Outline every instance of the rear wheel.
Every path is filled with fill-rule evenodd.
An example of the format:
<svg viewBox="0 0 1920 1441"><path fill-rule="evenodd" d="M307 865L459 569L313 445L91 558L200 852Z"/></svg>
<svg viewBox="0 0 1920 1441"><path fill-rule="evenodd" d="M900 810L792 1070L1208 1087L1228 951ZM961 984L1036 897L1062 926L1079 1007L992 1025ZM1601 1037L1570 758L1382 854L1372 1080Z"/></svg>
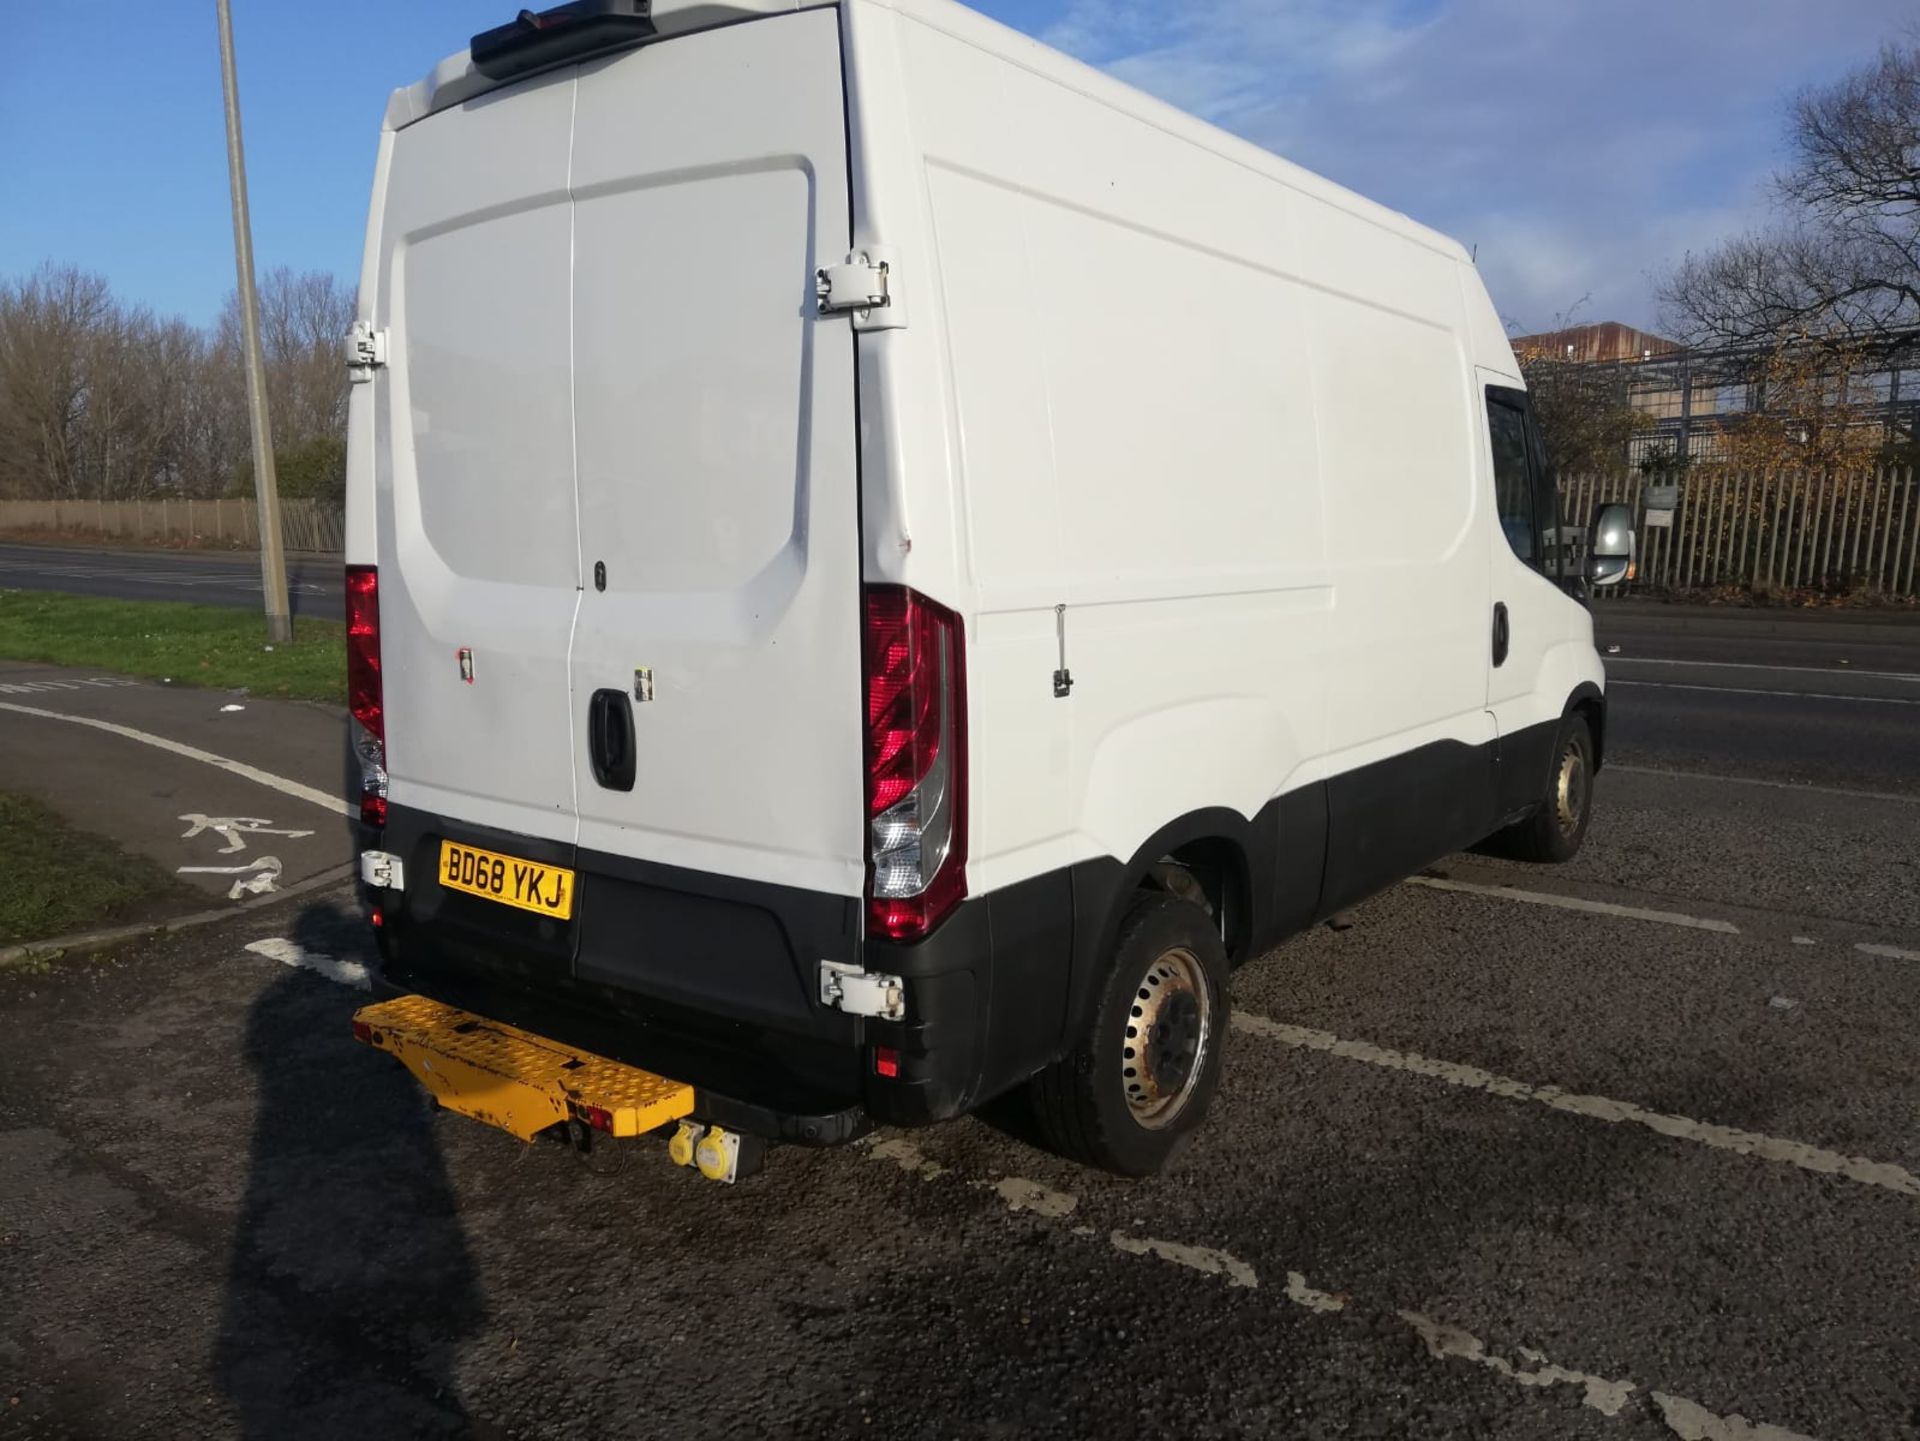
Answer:
<svg viewBox="0 0 1920 1441"><path fill-rule="evenodd" d="M1529 862L1555 864L1570 860L1580 849L1590 821L1594 769L1591 731L1585 718L1572 714L1562 722L1546 792L1532 815L1505 832L1503 849L1514 858Z"/></svg>
<svg viewBox="0 0 1920 1441"><path fill-rule="evenodd" d="M1199 1128L1220 1079L1227 1026L1227 955L1208 913L1191 902L1160 894L1141 893L1122 921L1112 965L1088 1026L1073 1051L1035 1078L1029 1087L1035 1119L1050 1145L1065 1156L1124 1175L1145 1176L1160 1170Z"/></svg>

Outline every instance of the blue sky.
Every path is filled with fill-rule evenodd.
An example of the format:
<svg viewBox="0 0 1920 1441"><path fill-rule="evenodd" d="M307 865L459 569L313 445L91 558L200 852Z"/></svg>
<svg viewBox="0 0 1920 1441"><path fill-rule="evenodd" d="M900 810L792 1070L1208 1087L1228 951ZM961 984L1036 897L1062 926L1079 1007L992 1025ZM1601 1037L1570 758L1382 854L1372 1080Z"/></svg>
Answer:
<svg viewBox="0 0 1920 1441"><path fill-rule="evenodd" d="M1782 96L1841 74L1912 22L1911 0L985 0L978 8L1474 245L1502 314L1531 330L1590 295L1578 319L1655 320L1649 277L1685 252L1765 217L1764 180L1777 162ZM200 322L212 318L233 281L213 0L9 0L0 62L0 276L15 275L50 257L104 273L123 297ZM258 264L356 274L377 130L387 92L518 8L509 0L234 0Z"/></svg>

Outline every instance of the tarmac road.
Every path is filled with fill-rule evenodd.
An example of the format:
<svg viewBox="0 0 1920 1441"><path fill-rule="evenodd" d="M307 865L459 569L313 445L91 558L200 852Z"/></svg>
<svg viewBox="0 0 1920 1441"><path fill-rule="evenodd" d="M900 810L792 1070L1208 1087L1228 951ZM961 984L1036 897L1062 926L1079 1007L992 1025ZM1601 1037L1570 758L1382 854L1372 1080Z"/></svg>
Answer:
<svg viewBox="0 0 1920 1441"><path fill-rule="evenodd" d="M1463 855L1237 972L1227 1081L1207 1130L1169 1174L1134 1184L1074 1169L1028 1144L1018 1109L831 1152L776 1151L763 1175L730 1190L669 1167L658 1142L634 1143L620 1175L595 1175L559 1146L532 1147L428 1107L409 1075L347 1035L364 932L340 895L320 895L90 964L0 975L0 1436L1207 1436L1894 1441L1920 1436L1920 1067L1920 769L1908 744L1920 647L1901 624L1785 634L1711 632L1692 655L1670 624L1612 631L1616 729L1587 850L1554 871Z"/></svg>
<svg viewBox="0 0 1920 1441"><path fill-rule="evenodd" d="M260 608L262 592L259 558L254 552L106 550L24 544L0 544L0 586L91 595L122 600L164 600L249 608ZM290 605L294 616L339 620L344 609L344 576L338 557L293 553L287 557Z"/></svg>

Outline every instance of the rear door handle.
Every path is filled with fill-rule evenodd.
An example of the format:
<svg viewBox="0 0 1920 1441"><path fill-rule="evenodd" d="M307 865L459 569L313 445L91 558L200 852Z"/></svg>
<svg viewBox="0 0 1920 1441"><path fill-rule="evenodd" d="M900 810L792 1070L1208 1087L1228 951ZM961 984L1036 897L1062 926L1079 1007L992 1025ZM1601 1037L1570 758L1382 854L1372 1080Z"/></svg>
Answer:
<svg viewBox="0 0 1920 1441"><path fill-rule="evenodd" d="M595 779L605 789L630 792L634 787L636 772L636 742L631 704L623 690L601 689L591 696L587 718L589 754Z"/></svg>
<svg viewBox="0 0 1920 1441"><path fill-rule="evenodd" d="M1497 602L1494 607L1492 641L1492 663L1495 668L1501 667L1508 656L1510 645L1510 626L1508 609L1504 602Z"/></svg>

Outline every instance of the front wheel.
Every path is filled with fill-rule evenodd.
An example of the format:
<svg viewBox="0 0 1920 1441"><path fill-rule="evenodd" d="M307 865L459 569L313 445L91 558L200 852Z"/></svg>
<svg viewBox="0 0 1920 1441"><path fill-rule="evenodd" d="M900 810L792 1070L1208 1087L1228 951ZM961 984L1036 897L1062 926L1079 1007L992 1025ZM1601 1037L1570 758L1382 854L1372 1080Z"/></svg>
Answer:
<svg viewBox="0 0 1920 1441"><path fill-rule="evenodd" d="M1063 1155L1125 1176L1145 1176L1159 1171L1199 1128L1220 1079L1228 1026L1226 950L1207 912L1188 900L1142 892L1123 918L1110 970L1089 1024L1072 1051L1030 1082L1033 1115L1050 1146Z"/></svg>
<svg viewBox="0 0 1920 1441"><path fill-rule="evenodd" d="M1502 837L1507 854L1518 860L1555 865L1569 860L1580 850L1591 818L1594 767L1592 735L1586 719L1573 714L1562 721L1546 792L1530 817L1514 826Z"/></svg>

